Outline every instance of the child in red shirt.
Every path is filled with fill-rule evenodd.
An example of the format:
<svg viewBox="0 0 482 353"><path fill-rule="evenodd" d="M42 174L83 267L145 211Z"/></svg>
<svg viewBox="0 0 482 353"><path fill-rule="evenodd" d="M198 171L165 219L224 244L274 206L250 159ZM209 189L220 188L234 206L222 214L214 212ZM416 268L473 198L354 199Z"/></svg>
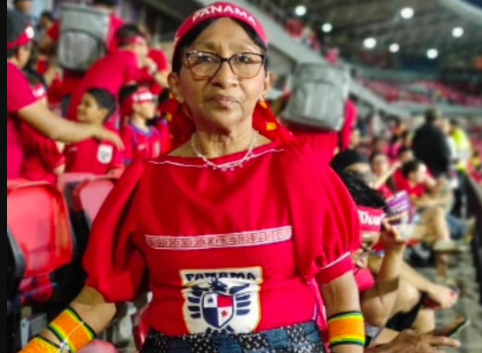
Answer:
<svg viewBox="0 0 482 353"><path fill-rule="evenodd" d="M66 165L66 172L73 173L91 173L95 175L104 175L115 172L123 168L123 153L112 144L98 141L94 139L90 139L80 143L70 145L65 149ZM79 123L91 125L105 125L116 111L117 107L115 97L105 90L101 89L90 89L83 97L81 103L78 107L77 112L77 119Z"/></svg>
<svg viewBox="0 0 482 353"><path fill-rule="evenodd" d="M126 165L130 165L133 161L155 159L159 157L161 153L161 136L158 130L148 124L155 118L156 110L156 98L148 88L135 85L131 85L123 88L120 93L120 100L122 115L126 124L123 129L122 136L126 149L124 155L124 161Z"/></svg>
<svg viewBox="0 0 482 353"><path fill-rule="evenodd" d="M21 140L24 156L20 177L27 180L34 181L44 181L55 184L57 177L63 173L65 169L65 159L58 144L54 141L40 134L32 127L29 124L21 122L20 129ZM45 88L38 79L30 75L26 75L35 98L47 106L47 96Z"/></svg>

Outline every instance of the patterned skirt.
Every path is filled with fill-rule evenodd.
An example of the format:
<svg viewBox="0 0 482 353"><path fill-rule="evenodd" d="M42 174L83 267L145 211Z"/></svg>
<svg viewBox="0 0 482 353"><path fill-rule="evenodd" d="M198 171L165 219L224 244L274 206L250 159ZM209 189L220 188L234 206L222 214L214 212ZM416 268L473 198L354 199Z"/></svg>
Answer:
<svg viewBox="0 0 482 353"><path fill-rule="evenodd" d="M282 329L278 329L254 334L239 334L217 333L190 335L178 337L167 337L157 332L151 331L140 353L325 353L325 349L321 338L321 334L319 329L315 323L308 323Z"/></svg>

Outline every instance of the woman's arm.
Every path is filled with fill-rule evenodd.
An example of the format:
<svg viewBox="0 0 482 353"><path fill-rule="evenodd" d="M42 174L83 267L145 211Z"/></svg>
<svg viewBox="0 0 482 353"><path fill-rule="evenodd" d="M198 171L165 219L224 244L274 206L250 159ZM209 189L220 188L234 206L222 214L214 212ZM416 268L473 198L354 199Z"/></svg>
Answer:
<svg viewBox="0 0 482 353"><path fill-rule="evenodd" d="M332 318L344 313L361 313L359 293L355 279L352 272L348 272L348 273L329 283L321 286L322 295L327 311L328 318ZM335 346L332 351L334 353L360 353L364 350L361 345L351 344ZM356 336L360 335L359 328L355 327L352 332L346 332ZM332 326L330 324L330 337L332 337L335 333ZM363 331L363 322L361 322L362 327L361 330ZM365 339L363 332L363 340Z"/></svg>
<svg viewBox="0 0 482 353"><path fill-rule="evenodd" d="M85 287L77 298L72 302L70 306L78 315L81 321L77 322L71 319L65 319L65 312L60 315L48 328L54 327L59 328L58 332L63 332L75 344L77 349L82 348L82 344L78 345L76 342L80 342L84 340L83 336L83 330L86 326L82 324L87 324L88 327L93 330L95 335L99 334L107 328L116 314L116 306L113 304L106 303L102 295L96 290L89 287ZM67 342L62 342L58 334L53 333L58 330L45 329L39 336L61 347L65 346L68 347ZM22 352L29 353L35 343L33 340ZM85 342L86 345L91 342Z"/></svg>
<svg viewBox="0 0 482 353"><path fill-rule="evenodd" d="M53 113L46 107L39 102L37 102L17 112L19 117L41 133L52 140L68 143L77 143L92 138L113 143L118 148L123 149L123 144L121 139L117 134L105 129L101 126L83 125L66 120Z"/></svg>

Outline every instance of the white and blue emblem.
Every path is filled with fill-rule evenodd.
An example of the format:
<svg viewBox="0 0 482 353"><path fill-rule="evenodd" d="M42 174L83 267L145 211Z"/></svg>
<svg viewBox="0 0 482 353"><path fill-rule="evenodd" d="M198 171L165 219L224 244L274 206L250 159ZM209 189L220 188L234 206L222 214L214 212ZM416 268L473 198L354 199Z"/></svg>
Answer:
<svg viewBox="0 0 482 353"><path fill-rule="evenodd" d="M259 292L262 281L260 268L253 269L230 270L204 271L183 271L182 276L186 288L183 292L186 302L184 308L184 315L187 326L191 334L219 332L234 333L252 333L260 322L260 313Z"/></svg>

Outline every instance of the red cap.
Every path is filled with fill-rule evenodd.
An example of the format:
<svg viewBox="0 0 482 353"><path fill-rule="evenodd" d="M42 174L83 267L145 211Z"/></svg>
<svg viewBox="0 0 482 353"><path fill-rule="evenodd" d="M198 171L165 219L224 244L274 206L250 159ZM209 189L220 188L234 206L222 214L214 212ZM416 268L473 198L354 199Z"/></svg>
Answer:
<svg viewBox="0 0 482 353"><path fill-rule="evenodd" d="M15 42L7 43L7 50L11 50L25 45L31 42L35 36L35 32L32 26L28 26L22 34Z"/></svg>
<svg viewBox="0 0 482 353"><path fill-rule="evenodd" d="M199 25L210 19L229 18L241 21L250 26L257 34L263 42L267 45L268 41L265 31L260 21L259 21L248 11L234 4L225 2L218 2L198 10L193 14L181 25L176 34L174 45L174 52L176 52L178 45L189 32Z"/></svg>
<svg viewBox="0 0 482 353"><path fill-rule="evenodd" d="M153 102L156 98L152 92L147 88L139 88L134 94L123 101L122 106L122 112L123 116L128 116L132 114L134 104L140 104L148 102Z"/></svg>
<svg viewBox="0 0 482 353"><path fill-rule="evenodd" d="M122 46L123 45L136 45L134 44L143 45L147 45L147 42L145 38L141 36L137 36L133 37L122 41L121 40L119 44Z"/></svg>

